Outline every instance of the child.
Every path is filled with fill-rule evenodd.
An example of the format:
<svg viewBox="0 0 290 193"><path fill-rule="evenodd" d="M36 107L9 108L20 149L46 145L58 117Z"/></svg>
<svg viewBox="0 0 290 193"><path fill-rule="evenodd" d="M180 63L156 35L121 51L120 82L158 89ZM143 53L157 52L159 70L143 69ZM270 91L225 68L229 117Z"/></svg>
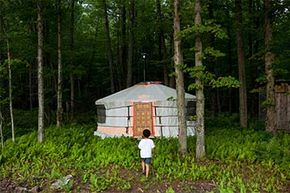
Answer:
<svg viewBox="0 0 290 193"><path fill-rule="evenodd" d="M155 146L153 140L149 139L149 137L151 134L150 130L146 129L143 132L143 137L140 142L139 141L138 147L140 150L140 154L142 162L141 161L143 174L147 174L146 175L147 178L149 175L150 166L152 155L152 150Z"/></svg>

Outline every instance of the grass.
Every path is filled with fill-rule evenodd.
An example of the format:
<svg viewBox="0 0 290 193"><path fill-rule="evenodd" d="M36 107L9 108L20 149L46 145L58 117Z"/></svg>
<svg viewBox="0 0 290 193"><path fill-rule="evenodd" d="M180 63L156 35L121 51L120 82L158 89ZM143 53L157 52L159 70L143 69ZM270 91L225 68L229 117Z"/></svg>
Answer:
<svg viewBox="0 0 290 193"><path fill-rule="evenodd" d="M51 127L46 129L44 143L40 144L36 141L37 136L35 132L18 137L14 143L10 140L6 140L4 149L0 155L0 179L10 179L20 186L31 187L38 186L49 189L49 184L58 179L70 174L74 176L73 180L61 189L65 192L87 190L95 192L117 191L121 192L132 191L139 187L149 192L153 189L158 190L162 188L162 192L191 192L203 184L208 184L208 192L287 192L290 176L290 154L289 150L290 138L289 134L280 134L272 136L262 131L246 130L241 130L234 128L217 128L208 130L206 134L206 149L207 157L203 162L197 163L195 159L195 137L188 138L189 154L182 159L178 154L178 140L174 138L166 139L155 139L156 148L154 152L153 166L154 176L152 181L140 177L139 170L139 154L136 140L131 138L111 138L103 139L93 136L94 128L81 126L59 128Z"/></svg>

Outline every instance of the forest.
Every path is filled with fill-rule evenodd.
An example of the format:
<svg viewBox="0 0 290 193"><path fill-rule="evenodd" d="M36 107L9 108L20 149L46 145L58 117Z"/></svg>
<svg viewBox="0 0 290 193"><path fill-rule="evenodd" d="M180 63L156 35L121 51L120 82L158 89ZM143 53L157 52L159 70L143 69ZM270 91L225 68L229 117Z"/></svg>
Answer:
<svg viewBox="0 0 290 193"><path fill-rule="evenodd" d="M42 1L43 37L43 48L44 104L46 112L55 111L57 107L57 82L58 64L60 59L62 66L62 96L64 112L85 112L93 109L95 100L132 85L144 81L161 81L166 85L175 86L173 56L173 3L169 1L100 1L47 1ZM204 26L201 39L203 44L203 62L206 69L217 77L222 76L231 76L238 79L238 65L237 30L241 29L242 48L245 70L246 92L248 100L249 115L255 118L259 116L261 91L266 80L264 55L265 51L264 34L264 1L243 0L240 8L242 19L238 29L235 13L237 13L234 1L209 1L202 2L202 15ZM0 53L1 71L1 100L9 99L8 82L8 52L11 69L11 82L13 102L13 107L17 109L30 110L38 107L37 86L37 3L33 1L18 1L1 0L1 47ZM271 16L273 24L271 48L275 56L273 71L276 80L289 80L289 48L288 34L289 30L289 1L272 1ZM194 1L183 1L180 9L181 21L181 35L184 64L189 68L194 67ZM206 109L212 113L227 112L239 112L239 89L212 88L205 87ZM194 77L185 72L185 90L194 81ZM58 47L58 14L60 14L60 43ZM3 105L3 114L7 114ZM61 51L60 57L58 51Z"/></svg>
<svg viewBox="0 0 290 193"><path fill-rule="evenodd" d="M0 192L210 192L290 192L290 135L290 83L290 1L285 0L125 0L0 0L0 136L1 140L0 169ZM141 82L159 81L177 91L177 104L180 127L178 138L163 139L155 138L156 148L152 165L151 180L139 175L140 166L136 139L129 138L107 139L103 140L93 135L97 121L95 101ZM191 118L196 121L196 137L186 137L186 126L182 115L184 110L184 91L196 95L196 113ZM63 183L55 189L50 185L60 179Z"/></svg>

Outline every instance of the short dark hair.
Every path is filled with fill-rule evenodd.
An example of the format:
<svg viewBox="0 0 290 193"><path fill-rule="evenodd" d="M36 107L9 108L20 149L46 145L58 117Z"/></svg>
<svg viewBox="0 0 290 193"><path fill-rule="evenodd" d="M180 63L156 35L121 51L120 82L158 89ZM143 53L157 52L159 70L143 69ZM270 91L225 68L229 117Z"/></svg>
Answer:
<svg viewBox="0 0 290 193"><path fill-rule="evenodd" d="M151 133L149 129L145 129L144 131L143 129L143 136L147 138L151 135Z"/></svg>

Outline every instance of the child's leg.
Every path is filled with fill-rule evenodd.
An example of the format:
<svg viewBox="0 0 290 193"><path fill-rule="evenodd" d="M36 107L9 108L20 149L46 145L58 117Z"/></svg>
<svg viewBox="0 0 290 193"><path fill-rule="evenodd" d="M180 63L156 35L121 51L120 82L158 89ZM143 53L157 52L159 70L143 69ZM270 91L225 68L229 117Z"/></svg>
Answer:
<svg viewBox="0 0 290 193"><path fill-rule="evenodd" d="M150 176L149 175L150 169L150 164L146 164L146 177Z"/></svg>
<svg viewBox="0 0 290 193"><path fill-rule="evenodd" d="M145 163L143 159L141 161L142 168L142 172L145 173Z"/></svg>

